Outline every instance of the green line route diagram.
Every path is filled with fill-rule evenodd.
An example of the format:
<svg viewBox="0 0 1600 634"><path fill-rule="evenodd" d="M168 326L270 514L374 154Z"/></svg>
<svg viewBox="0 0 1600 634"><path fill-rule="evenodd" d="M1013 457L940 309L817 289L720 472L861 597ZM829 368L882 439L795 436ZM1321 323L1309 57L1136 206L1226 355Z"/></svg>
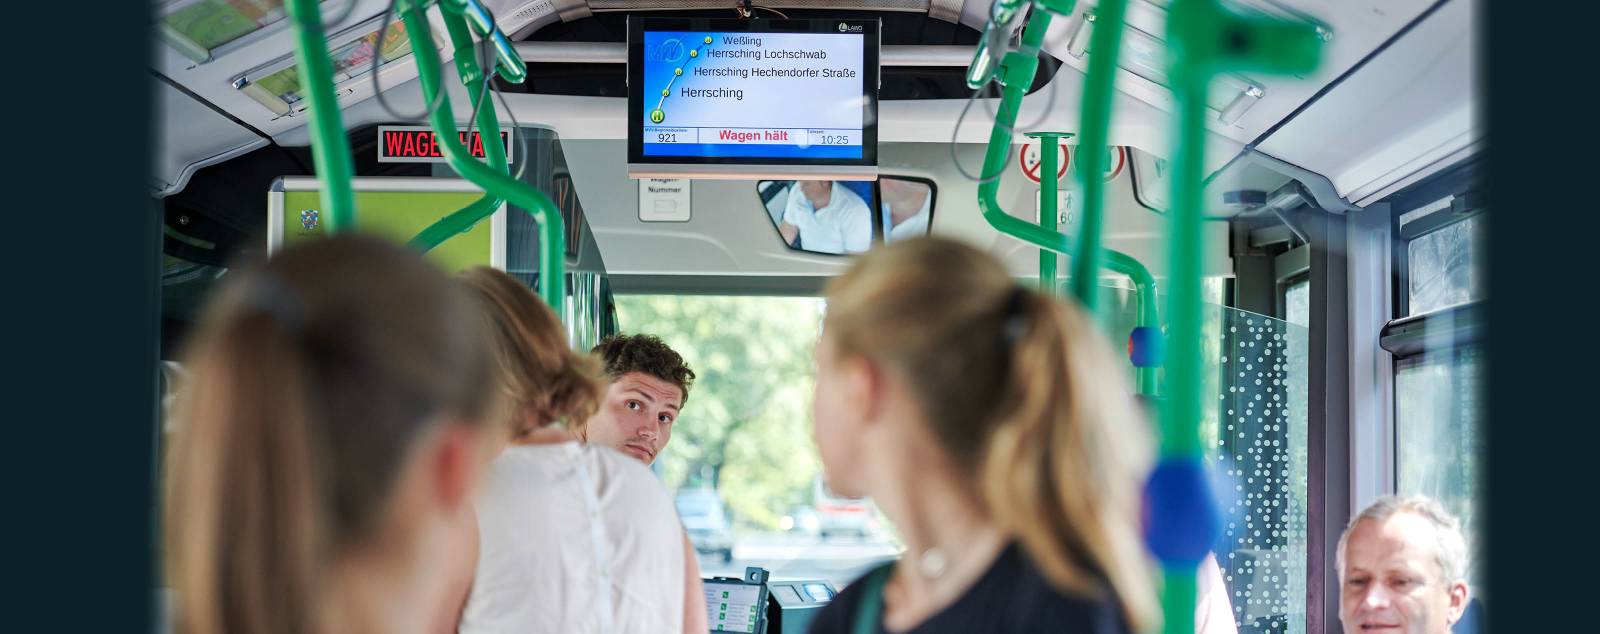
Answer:
<svg viewBox="0 0 1600 634"><path fill-rule="evenodd" d="M705 36L701 45L689 51L688 56L689 60L685 61L683 65L676 68L666 87L662 89L660 98L656 107L651 111L649 116L652 123L660 123L664 120L665 114L662 108L666 99L670 94L671 87L679 76L683 75L685 66L691 61L699 57L698 53L703 47L711 45L713 37Z"/></svg>

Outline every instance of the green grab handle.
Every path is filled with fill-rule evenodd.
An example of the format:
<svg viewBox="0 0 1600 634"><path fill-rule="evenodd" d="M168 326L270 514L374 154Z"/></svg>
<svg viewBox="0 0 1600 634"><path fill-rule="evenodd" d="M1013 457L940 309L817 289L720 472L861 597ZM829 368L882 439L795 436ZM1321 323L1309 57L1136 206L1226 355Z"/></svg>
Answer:
<svg viewBox="0 0 1600 634"><path fill-rule="evenodd" d="M460 141L449 99L440 99L440 105L430 115L430 122L443 149L447 164L464 178L483 188L485 192L519 206L534 219L538 226L540 247L539 293L558 315L564 315L565 281L565 226L560 212L549 198L529 185L475 159ZM425 100L431 102L442 89L439 53L433 46L413 46ZM473 219L466 209L446 217L425 231L430 239L443 239L467 228L493 211L472 205L482 216ZM419 2L407 2L400 15L412 42L432 42L432 34ZM486 153L492 157L498 154L502 163L504 151L499 139L499 126L492 114L482 126ZM462 16L446 11L441 14L446 23L463 20ZM418 236L417 243L425 236Z"/></svg>
<svg viewBox="0 0 1600 634"><path fill-rule="evenodd" d="M1037 56L1022 52L1037 50L1050 21L1052 11L1033 11L1024 30L1021 50L1007 53L1002 62L1002 98L986 149L978 190L978 204L983 218L1000 233L1029 243L1039 248L1067 255L1072 253L1069 238L1060 233L1017 218L1005 212L998 201L1001 170L1011 149L1012 131L1022 99L1033 78L1037 65ZM1139 317L1138 326L1159 326L1158 295L1155 280L1146 267L1135 258L1107 248L1104 268L1128 276L1135 286ZM1140 394L1154 395L1158 389L1155 368L1135 368L1136 383Z"/></svg>
<svg viewBox="0 0 1600 634"><path fill-rule="evenodd" d="M454 52L454 60L461 80L477 115L476 121L490 167L503 174L509 174L509 168L504 158L504 148L500 139L498 119L492 107L484 109L479 102L481 95L481 83L484 78L470 32L463 20L445 19L444 23ZM481 198L427 227L411 241L412 245L426 252L459 232L449 230L459 225L464 230L493 213L504 200L487 191ZM434 97L428 97L430 104Z"/></svg>
<svg viewBox="0 0 1600 634"><path fill-rule="evenodd" d="M1106 182L1102 176L1105 171L1114 86L1127 0L1100 0L1096 10L1097 20L1091 36L1090 51L1080 114L1080 139L1074 173L1076 186L1081 193L1081 219L1077 252L1073 256L1072 281L1074 294L1087 311L1095 314L1097 302L1096 275L1100 267Z"/></svg>

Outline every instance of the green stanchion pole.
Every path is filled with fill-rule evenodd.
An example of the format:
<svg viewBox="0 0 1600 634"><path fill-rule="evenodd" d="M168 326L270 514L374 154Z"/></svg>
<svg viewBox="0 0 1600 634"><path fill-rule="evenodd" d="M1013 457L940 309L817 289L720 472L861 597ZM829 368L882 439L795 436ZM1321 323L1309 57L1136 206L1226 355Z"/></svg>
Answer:
<svg viewBox="0 0 1600 634"><path fill-rule="evenodd" d="M1262 17L1241 17L1224 10L1216 0L1174 0L1168 15L1168 70L1176 100L1169 244L1171 273L1168 303L1167 397L1162 406L1161 454L1167 462L1200 461L1203 449L1198 431L1202 415L1202 249L1201 232L1207 90L1212 79L1219 73L1238 70L1286 73L1307 73L1317 65L1321 42L1313 25ZM1163 608L1165 612L1164 633L1193 633L1198 559L1164 562Z"/></svg>
<svg viewBox="0 0 1600 634"><path fill-rule="evenodd" d="M1041 228L1047 231L1059 233L1058 226L1058 184L1059 158L1056 151L1062 139L1072 136L1072 133L1054 132L1033 132L1025 135L1039 140L1041 156L1040 164L1039 223ZM1039 261L1040 278L1039 283L1040 292L1050 296L1056 296L1057 262L1059 256L1057 252L1040 248Z"/></svg>
<svg viewBox="0 0 1600 634"><path fill-rule="evenodd" d="M295 52L299 83L306 100L313 159L319 184L320 200L326 214L325 222L328 232L344 231L354 226L355 208L351 182L353 171L350 148L341 121L339 105L335 97L332 65L328 53L318 0L288 0L285 5L296 41Z"/></svg>

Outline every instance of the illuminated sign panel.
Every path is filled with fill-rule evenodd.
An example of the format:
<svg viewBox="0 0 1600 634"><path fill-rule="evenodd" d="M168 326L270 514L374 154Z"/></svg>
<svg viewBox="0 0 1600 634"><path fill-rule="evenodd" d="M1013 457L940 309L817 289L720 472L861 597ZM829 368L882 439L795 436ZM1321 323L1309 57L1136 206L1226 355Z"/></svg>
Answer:
<svg viewBox="0 0 1600 634"><path fill-rule="evenodd" d="M443 148L432 129L425 126L379 126L378 161L388 163L445 162ZM465 131L458 131L460 142L467 147L474 158L486 157L480 132L474 129L469 140ZM512 159L512 142L509 130L502 130L500 133L508 164Z"/></svg>

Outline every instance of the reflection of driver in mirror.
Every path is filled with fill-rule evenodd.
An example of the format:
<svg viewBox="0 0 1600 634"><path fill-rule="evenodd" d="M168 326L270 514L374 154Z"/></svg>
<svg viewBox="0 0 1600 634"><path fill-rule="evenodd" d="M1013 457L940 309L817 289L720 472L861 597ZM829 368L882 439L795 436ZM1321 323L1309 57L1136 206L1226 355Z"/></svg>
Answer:
<svg viewBox="0 0 1600 634"><path fill-rule="evenodd" d="M788 198L779 227L782 237L790 246L808 251L830 253L865 252L871 245L872 235L870 212L866 203L858 194L832 180L799 180L789 191Z"/></svg>
<svg viewBox="0 0 1600 634"><path fill-rule="evenodd" d="M882 209L886 221L888 241L897 241L927 235L929 231L931 198L931 188L926 184L908 180L892 178L882 178L879 182L882 199Z"/></svg>

